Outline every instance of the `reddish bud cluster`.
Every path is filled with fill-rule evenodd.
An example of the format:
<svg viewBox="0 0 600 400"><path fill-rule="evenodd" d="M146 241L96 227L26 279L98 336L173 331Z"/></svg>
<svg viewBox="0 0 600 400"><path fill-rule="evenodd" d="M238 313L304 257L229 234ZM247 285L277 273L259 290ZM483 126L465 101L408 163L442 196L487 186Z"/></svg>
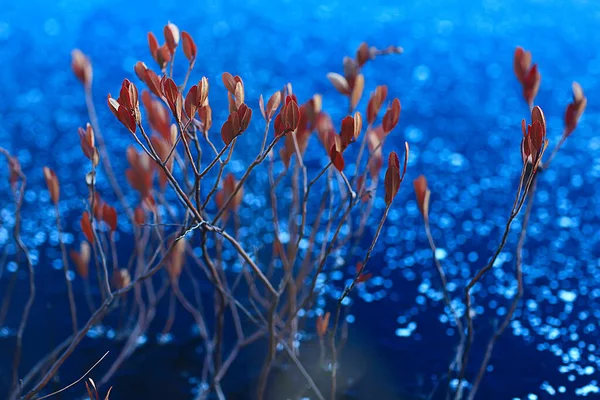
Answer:
<svg viewBox="0 0 600 400"><path fill-rule="evenodd" d="M92 83L93 72L90 60L85 54L78 49L76 49L71 52L72 58L71 67L77 79L86 87L90 87Z"/></svg>
<svg viewBox="0 0 600 400"><path fill-rule="evenodd" d="M299 119L297 127L294 133L289 135L285 135L284 147L280 151L281 158L286 168L289 168L291 158L296 152L296 142L301 156L305 153L311 133L315 130L317 120L321 114L321 98L319 95L315 95L308 101L299 107Z"/></svg>
<svg viewBox="0 0 600 400"><path fill-rule="evenodd" d="M182 116L183 100L182 95L179 90L173 79L164 76L161 80L161 84L162 92L167 103L173 115L177 122L179 122L182 120Z"/></svg>
<svg viewBox="0 0 600 400"><path fill-rule="evenodd" d="M197 47L193 39L189 33L185 31L181 31L181 37L182 45L184 54L190 63L190 64L194 63L197 56Z"/></svg>
<svg viewBox="0 0 600 400"><path fill-rule="evenodd" d="M75 266L77 272L83 279L87 279L89 275L89 265L91 254L91 248L88 242L82 241L80 245L79 253L75 250L70 250L70 256Z"/></svg>
<svg viewBox="0 0 600 400"><path fill-rule="evenodd" d="M398 123L401 111L401 107L399 99L395 98L392 103L391 107L387 110L383 117L382 126L383 130L386 135L390 133L394 129Z"/></svg>
<svg viewBox="0 0 600 400"><path fill-rule="evenodd" d="M332 73L327 74L327 77L334 87L342 94L349 97L350 103L350 111L354 110L358 104L362 96L364 89L364 75L360 73L361 69L368 60L374 59L377 55L392 54L400 54L403 50L400 48L392 46L384 50L379 50L374 47L369 48L366 43L362 43L357 50L355 58L348 57L344 57L343 64L344 74Z"/></svg>
<svg viewBox="0 0 600 400"><path fill-rule="evenodd" d="M88 123L85 130L82 127L78 128L78 132L80 139L80 145L83 152L86 157L91 161L93 166L96 167L99 161L99 154L97 150L95 144L95 137L94 132L92 126Z"/></svg>
<svg viewBox="0 0 600 400"><path fill-rule="evenodd" d="M332 128L327 129L328 135L329 155L332 162L336 169L340 171L344 170L345 162L342 154L349 145L349 144L355 142L359 136L362 129L362 118L361 114L357 112L354 116L347 116L342 121L341 131L339 136L336 136Z"/></svg>
<svg viewBox="0 0 600 400"><path fill-rule="evenodd" d="M546 138L546 126L544 114L539 106L535 106L532 111L531 115L532 123L527 126L525 120L522 121L522 128L523 136L521 144L521 151L523 163L530 163L533 167L533 172L535 172L541 160L543 153L548 145L548 141Z"/></svg>
<svg viewBox="0 0 600 400"><path fill-rule="evenodd" d="M276 136L282 136L295 131L298 127L299 122L300 118L300 110L294 95L288 95L285 101L285 105L281 108L279 113L276 117L274 123L274 128Z"/></svg>
<svg viewBox="0 0 600 400"><path fill-rule="evenodd" d="M579 120L585 109L587 104L587 99L584 95L583 91L581 87L577 82L573 82L572 86L573 96L573 100L567 107L565 114L565 129L564 136L567 137L571 135L577 127Z"/></svg>
<svg viewBox="0 0 600 400"><path fill-rule="evenodd" d="M384 184L385 188L385 202L388 207L390 207L393 200L397 193L404 178L406 171L408 162L409 150L408 143L405 143L405 155L402 175L400 172L400 168L398 156L395 152L391 153L388 160L388 168L386 172Z"/></svg>
<svg viewBox="0 0 600 400"><path fill-rule="evenodd" d="M230 113L237 110L244 102L245 98L244 84L240 76L234 76L227 72L222 73L222 80L224 85L228 92L228 96L229 108Z"/></svg>
<svg viewBox="0 0 600 400"><path fill-rule="evenodd" d="M159 46L156 36L151 32L148 33L148 43L151 55L161 69L164 69L168 63L172 60L176 48L179 43L180 37L179 29L173 23L168 23L163 30L165 41L163 45Z"/></svg>
<svg viewBox="0 0 600 400"><path fill-rule="evenodd" d="M369 125L372 125L375 121L382 105L384 103L387 96L388 90L387 86L382 85L376 87L375 91L372 93L368 103L366 112L367 116L367 121Z"/></svg>
<svg viewBox="0 0 600 400"><path fill-rule="evenodd" d="M364 76L358 73L359 70L354 61L350 58L346 57L344 60L345 77L337 73L328 73L327 77L336 89L342 94L349 97L350 101L350 108L353 110L361 99L364 89Z"/></svg>
<svg viewBox="0 0 600 400"><path fill-rule="evenodd" d="M137 125L141 123L141 117L139 108L138 93L137 89L133 83L126 79L125 79L122 84L119 96L116 100L109 94L108 97L108 104L111 111L119 120L131 133L135 133Z"/></svg>
<svg viewBox="0 0 600 400"><path fill-rule="evenodd" d="M222 125L221 132L221 136L224 143L228 145L238 136L242 134L248 127L252 116L252 110L242 103L237 109L231 112L226 122Z"/></svg>
<svg viewBox="0 0 600 400"><path fill-rule="evenodd" d="M184 107L187 115L190 119L193 119L195 115L197 110L202 106L208 103L208 92L209 86L207 78L203 77L196 85L191 86L185 99L185 103Z"/></svg>
<svg viewBox="0 0 600 400"><path fill-rule="evenodd" d="M60 188L58 179L54 171L47 167L44 167L43 170L44 176L48 190L50 194L51 201L56 205L58 203L60 195Z"/></svg>
<svg viewBox="0 0 600 400"><path fill-rule="evenodd" d="M147 67L145 63L138 61L134 67L134 71L139 79L146 84L150 91L159 98L163 97L161 82L161 78L153 71Z"/></svg>
<svg viewBox="0 0 600 400"><path fill-rule="evenodd" d="M281 102L282 95L280 91L277 91L270 97L265 108L264 101L262 95L260 96L259 103L260 110L263 117L266 121L270 121L275 113Z"/></svg>
<svg viewBox="0 0 600 400"><path fill-rule="evenodd" d="M418 178L413 181L413 185L415 192L418 206L423 216L426 221L428 220L429 202L430 194L427 181L424 175L420 175Z"/></svg>
<svg viewBox="0 0 600 400"><path fill-rule="evenodd" d="M533 103L538 92L541 80L541 76L537 68L537 64L531 65L532 59L531 53L518 46L514 52L513 66L515 74L523 89L523 94L524 98L531 108L533 107Z"/></svg>

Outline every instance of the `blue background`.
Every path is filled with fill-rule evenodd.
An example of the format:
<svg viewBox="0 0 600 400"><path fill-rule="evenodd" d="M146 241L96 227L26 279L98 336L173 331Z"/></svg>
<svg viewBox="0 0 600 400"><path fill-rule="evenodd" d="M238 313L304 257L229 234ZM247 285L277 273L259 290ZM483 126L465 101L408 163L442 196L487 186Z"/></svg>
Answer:
<svg viewBox="0 0 600 400"><path fill-rule="evenodd" d="M49 323L68 326L68 315L60 310L63 284L53 216L40 169L50 165L60 177L68 243L81 240L76 218L80 214L85 193L84 167L76 129L88 122L82 89L70 71L70 51L77 46L91 57L94 68L94 96L116 171L126 168L125 149L132 139L105 108L107 92L116 95L123 77L134 79L133 66L140 59L153 67L145 36L151 30L159 37L168 19L192 34L199 48L194 80L206 75L223 96L210 96L218 127L226 115L225 98L219 74L225 70L243 76L248 102L258 115L258 95L268 95L289 81L302 103L316 92L324 95L324 107L336 120L343 115L344 103L324 76L329 71L341 72L342 57L353 54L362 40L379 47L396 44L406 49L403 55L378 59L365 69L367 87L359 109L364 110L368 93L378 84L388 84L390 95L402 101L402 116L385 149L402 150L405 139L412 146L407 183L423 172L430 181L432 230L455 297L473 271L485 264L498 242L510 208L520 172L520 121L529 114L512 69L512 54L517 44L531 50L543 77L536 103L546 112L551 150L562 132L564 110L571 97L571 81L579 81L588 97L588 108L576 133L569 139L550 170L542 173L525 251L525 296L515 320L497 346L490 371L480 390L480 399L570 398L598 390L600 294L598 261L600 241L598 104L596 95L599 85L600 6L592 1L327 1L157 1L47 1L1 2L0 10L0 144L18 156L30 181L24 212L24 233L43 281L30 326L25 361L32 362L51 340L43 329ZM376 388L390 398L428 393L444 370L456 338L443 315L435 272L410 183L402 187L371 265L376 278L360 295L353 308L356 351L369 354L373 361L362 369L361 399ZM521 221L516 221L508 244L494 270L475 291L478 334L473 357L479 360L485 338L502 315L514 294L514 249ZM143 372L146 379L179 385L182 398L193 389L194 382L171 372L188 366L166 367L166 362ZM12 217L6 178L0 180L0 247L8 244ZM70 365L65 382L101 353L103 345L89 342ZM114 399L124 398L126 378L137 383L144 364L143 355L125 371L120 393L115 390ZM257 117L242 139L250 146L258 140L262 127ZM0 364L7 368L11 341L10 334L0 340ZM253 155L238 151L233 169L240 170ZM264 193L265 177L255 179L250 191ZM324 154L314 138L310 144L319 150L307 153L321 162ZM16 294L15 304L24 301L25 291ZM0 290L6 287L7 275L0 282Z"/></svg>

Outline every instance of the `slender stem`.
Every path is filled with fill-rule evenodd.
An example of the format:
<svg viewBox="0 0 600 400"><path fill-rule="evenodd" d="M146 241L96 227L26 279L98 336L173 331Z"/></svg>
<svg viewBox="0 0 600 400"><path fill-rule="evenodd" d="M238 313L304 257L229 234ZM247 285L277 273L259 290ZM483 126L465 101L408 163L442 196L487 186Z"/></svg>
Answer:
<svg viewBox="0 0 600 400"><path fill-rule="evenodd" d="M549 166L552 161L555 157L558 152L561 148L567 138L566 133L566 131L563 131L561 138L558 143L553 150L548 159L543 164L544 169L548 169Z"/></svg>
<svg viewBox="0 0 600 400"><path fill-rule="evenodd" d="M36 290L35 283L35 278L33 266L29 251L23 242L20 235L21 223L21 209L24 197L26 184L26 177L20 172L21 183L18 194L15 189L16 206L15 215L15 223L13 231L14 239L20 251L24 254L27 265L29 277L29 296L22 314L21 321L19 325L16 337L15 353L13 359L13 371L10 400L18 397L22 389L18 380L19 366L21 358L23 337L27 324L29 316L35 297ZM8 157L8 153L4 154Z"/></svg>
<svg viewBox="0 0 600 400"><path fill-rule="evenodd" d="M271 300L271 304L268 316L268 333L269 337L267 354L264 361L263 366L261 371L257 388L257 399L262 400L264 397L268 378L276 352L275 314L278 303L279 295L275 295Z"/></svg>
<svg viewBox="0 0 600 400"><path fill-rule="evenodd" d="M62 238L62 231L61 227L60 214L58 204L55 204L55 210L56 222L61 250L63 267L63 271L66 284L72 322L73 333L74 335L78 332L77 321L77 315L74 297L73 292L72 284L68 276L68 265L66 248Z"/></svg>
<svg viewBox="0 0 600 400"><path fill-rule="evenodd" d="M182 92L183 93L186 87L190 76L195 64L195 59L193 59L189 64L184 80L184 81L180 87L179 88L180 92Z"/></svg>
<svg viewBox="0 0 600 400"><path fill-rule="evenodd" d="M59 390L44 396L41 397L37 400L41 400L55 395L65 391L74 386L78 383L82 381L98 364L100 364L109 353L108 350L87 372L75 381Z"/></svg>
<svg viewBox="0 0 600 400"><path fill-rule="evenodd" d="M224 162L220 162L220 166L218 174L212 187L210 191L207 195L201 207L201 210L204 210L212 197L217 190L225 167L229 162L232 156L234 147L233 144L230 148L229 154ZM235 140L231 143L235 143L236 138Z"/></svg>
<svg viewBox="0 0 600 400"><path fill-rule="evenodd" d="M327 172L332 164L330 160L327 165L318 173L316 177L311 180L306 187L303 198L302 203L302 215L301 219L300 232L297 240L296 247L298 247L305 234L305 230L308 208L308 199L310 191L313 186L325 172Z"/></svg>
<svg viewBox="0 0 600 400"><path fill-rule="evenodd" d="M425 230L432 253L432 255L442 286L443 298L446 305L452 314L455 321L460 340L458 349L460 350L464 347L465 339L466 339L463 325L461 319L452 303L447 287L447 280L442 266L436 254L437 249L431 232L429 218L425 214L424 219ZM459 351L454 362L449 365L448 379L451 379L451 372L454 364L460 363L460 358L458 357Z"/></svg>
<svg viewBox="0 0 600 400"><path fill-rule="evenodd" d="M461 363L455 400L459 400L462 395L462 384L466 370L474 335L473 324L473 317L471 314L471 308L472 298L470 293L474 285L479 282L486 273L493 268L494 263L506 244L511 225L514 220L519 213L534 177L533 168L531 168L522 196L520 192L517 193L515 203L517 206L512 209L503 234L499 245L487 265L478 271L465 288L465 298L467 329L467 340L462 350ZM526 163L523 168L522 176L526 174L528 167Z"/></svg>
<svg viewBox="0 0 600 400"><path fill-rule="evenodd" d="M102 243L99 236L97 231L94 226L95 202L95 187L96 173L94 165L92 163L92 178L89 187L91 198L90 210L89 215L89 220L94 240L97 245L98 253L103 271L104 275L104 291L107 298L111 298L110 276L108 270L107 262Z"/></svg>
<svg viewBox="0 0 600 400"><path fill-rule="evenodd" d="M523 294L522 252L527 232L527 229L534 201L536 186L535 181L528 196L527 206L525 211L516 253L516 269L517 293L513 299L511 306L504 319L491 338L487 346L485 355L476 378L473 383L468 399L473 400L485 373L496 342L503 333L510 323L515 312L518 304Z"/></svg>
<svg viewBox="0 0 600 400"><path fill-rule="evenodd" d="M335 400L337 391L337 351L336 342L335 342L341 314L341 309L345 298L349 295L356 285L361 277L370 258L373 250L377 242L386 219L390 208L391 203L386 208L378 226L370 246L361 264L360 268L357 272L350 286L346 288L338 300L335 319L333 329L330 336L330 344L332 356L331 396L331 400Z"/></svg>

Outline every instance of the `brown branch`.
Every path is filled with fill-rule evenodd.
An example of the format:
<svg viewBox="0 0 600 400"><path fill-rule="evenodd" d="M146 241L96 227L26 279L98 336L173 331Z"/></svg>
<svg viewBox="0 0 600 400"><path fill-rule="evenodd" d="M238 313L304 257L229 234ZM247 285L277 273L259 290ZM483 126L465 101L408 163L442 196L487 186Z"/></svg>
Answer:
<svg viewBox="0 0 600 400"><path fill-rule="evenodd" d="M68 277L68 265L66 248L62 238L62 233L60 217L60 213L58 205L59 204L55 204L55 210L56 222L58 234L62 257L63 269L64 276L66 284L70 310L73 330L73 334L76 334L78 330L77 323L77 316L75 302L73 292L72 284Z"/></svg>
<svg viewBox="0 0 600 400"><path fill-rule="evenodd" d="M21 319L16 336L15 352L13 358L13 371L9 399L16 399L20 394L22 389L21 385L18 381L18 374L21 358L23 337L36 294L35 279L33 265L28 248L21 239L21 211L24 198L27 179L19 167L11 171L11 173L16 173L18 179L22 182L18 188L16 181L13 186L13 191L15 198L15 221L13 231L13 237L21 253L25 256L29 277L29 295L22 314ZM10 165L15 160L6 149L0 147L0 154L4 155Z"/></svg>

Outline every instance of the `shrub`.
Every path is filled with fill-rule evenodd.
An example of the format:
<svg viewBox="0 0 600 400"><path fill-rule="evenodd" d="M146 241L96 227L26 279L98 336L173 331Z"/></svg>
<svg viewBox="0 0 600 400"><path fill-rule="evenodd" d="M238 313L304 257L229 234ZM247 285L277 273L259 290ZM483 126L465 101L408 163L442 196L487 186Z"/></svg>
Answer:
<svg viewBox="0 0 600 400"><path fill-rule="evenodd" d="M221 381L242 350L258 340L267 344L256 381L256 398L264 398L274 363L280 357L298 369L316 398L337 398L338 353L347 339L343 307L354 289L370 279L369 260L407 170L409 146L384 156L383 145L398 123L402 106L397 98L389 100L387 87L379 82L362 113L356 110L366 85L361 70L378 56L402 53L399 47L380 49L362 44L354 56L343 59L343 73L326 74L347 107L347 116L336 122L323 109L320 94L300 102L289 84L259 102L257 110L246 102L243 78L227 72L222 74L223 91L205 77L189 86L199 52L191 36L170 23L165 26L162 46L151 32L148 36L149 49L158 73L141 61L135 64L134 72L147 89L139 91L136 84L125 78L117 96L108 95L107 105L135 143L127 149L126 190L113 167L92 101L92 62L79 49L72 52L72 68L85 90L90 122L78 130L82 152L89 172L84 176L90 193L80 220L84 241L69 253L61 238L60 245L73 334L45 356L21 380L20 363L23 336L35 297L35 277L30 255L20 236L20 214L27 181L17 158L4 149L0 150L8 161L9 178L15 199L14 239L28 273L29 294L17 332L10 399L38 397L92 328L100 324L115 324L115 314L128 315L120 329L128 335L117 357L98 381L86 380L89 397L100 397L96 388L105 386L136 349L138 341L149 330L160 302L169 301L169 314L162 333L167 334L175 322L178 304L194 318L204 349L201 399L212 393L225 399ZM429 208L431 194L425 176L416 177L413 184L448 313L460 336L455 357L449 362L447 391L456 399L475 397L495 344L512 319L523 290L521 255L537 186L536 177L547 168L567 138L573 133L587 103L580 85L573 83L574 99L565 112L565 131L549 157L542 161L548 145L544 112L534 104L541 78L529 52L517 48L513 65L531 114L530 123L523 121L521 142L522 168L517 191L498 249L464 287L464 316L448 287L430 227ZM464 393L474 335L472 287L490 270L506 243L511 225L525 207L515 269L518 291L506 316L488 342L483 362L474 372L471 390ZM299 359L299 344L304 332L314 333L320 344L321 366L330 376L327 383L315 381ZM337 293L337 300L323 309L315 301L321 292L323 272L335 266L353 271L344 289ZM55 211L57 229L61 234L60 179L48 166L42 169ZM89 313L86 323L79 322L73 285L83 285ZM217 126L210 100L214 96L228 97L228 117ZM257 153L241 173L230 166L235 151ZM188 69L181 84L173 80L177 49L183 52ZM109 181L117 201L112 206L95 184L99 174ZM304 154L322 151L327 161L318 166L305 163ZM130 252L130 261L126 266L115 248L119 236ZM257 174L267 179L269 190L266 194L249 184ZM270 226L253 226L259 220L252 215L266 210ZM200 282L211 283L210 305L205 304ZM385 205L382 215L373 215L376 197L382 197ZM69 257L79 277L74 283L67 277ZM132 238L116 234L125 226L131 226ZM136 192L136 203L128 201L127 191ZM239 145L242 136L257 149ZM262 135L255 134L258 119L264 127ZM247 206L252 212L245 218L241 210ZM310 138L315 132L322 150ZM228 341L229 332L235 332L235 340Z"/></svg>

